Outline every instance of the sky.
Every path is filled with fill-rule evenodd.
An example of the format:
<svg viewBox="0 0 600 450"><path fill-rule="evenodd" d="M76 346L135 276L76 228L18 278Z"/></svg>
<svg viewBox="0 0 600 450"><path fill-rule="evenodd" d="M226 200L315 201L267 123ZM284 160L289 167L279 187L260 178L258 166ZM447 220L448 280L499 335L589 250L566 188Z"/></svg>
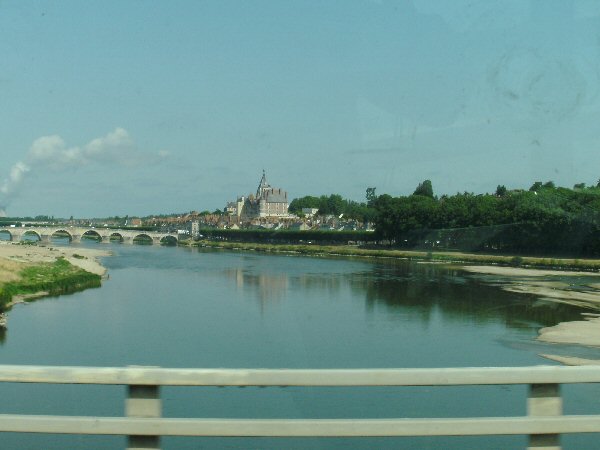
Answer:
<svg viewBox="0 0 600 450"><path fill-rule="evenodd" d="M376 187L378 194L409 195L422 180L431 179L436 195L460 192L493 192L500 183L509 188L527 188L535 181L549 181L569 187L576 183L596 184L600 176L600 2L593 0L439 0L237 1L223 0L125 1L105 0L101 2L0 0L0 206L9 216L104 217L223 209L227 202L255 191L264 169L270 184L288 191L289 198L336 193L363 202L367 187Z"/></svg>

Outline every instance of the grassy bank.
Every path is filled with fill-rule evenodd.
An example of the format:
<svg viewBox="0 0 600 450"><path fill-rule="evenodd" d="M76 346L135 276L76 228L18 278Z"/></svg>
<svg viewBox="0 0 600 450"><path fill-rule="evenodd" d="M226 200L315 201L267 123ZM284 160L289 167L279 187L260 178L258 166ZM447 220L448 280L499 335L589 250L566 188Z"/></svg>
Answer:
<svg viewBox="0 0 600 450"><path fill-rule="evenodd" d="M490 264L520 267L542 268L546 269L596 271L600 269L600 259L581 259L519 256L496 255L456 252L433 252L387 249L380 248L376 249L359 248L355 246L337 245L333 246L325 245L270 244L229 242L204 240L196 242L188 242L183 245L239 250L265 252L298 254L320 256L325 255L394 258L402 259L459 263Z"/></svg>
<svg viewBox="0 0 600 450"><path fill-rule="evenodd" d="M43 263L32 265L25 265L9 279L0 283L0 312L4 311L11 302L19 298L27 301L47 295L51 296L79 291L87 288L100 287L101 283L101 276L86 271L73 265L60 256L53 263Z"/></svg>

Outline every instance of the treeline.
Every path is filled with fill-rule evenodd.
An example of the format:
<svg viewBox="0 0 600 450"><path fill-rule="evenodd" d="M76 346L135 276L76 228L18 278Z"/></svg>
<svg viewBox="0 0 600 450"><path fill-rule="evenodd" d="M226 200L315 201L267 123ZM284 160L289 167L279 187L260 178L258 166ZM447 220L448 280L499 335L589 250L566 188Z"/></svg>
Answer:
<svg viewBox="0 0 600 450"><path fill-rule="evenodd" d="M53 222L62 220L64 219L55 219L54 216L39 215L34 217L29 216L21 217L4 217L0 218L0 226L11 226L9 225L21 226L23 222L49 222L53 223Z"/></svg>
<svg viewBox="0 0 600 450"><path fill-rule="evenodd" d="M328 196L324 195L319 197L311 196L306 196L292 200L289 206L289 212L301 216L303 215L302 208L309 208L318 209L318 215L333 215L338 216L343 215L344 218L357 220L361 222L372 222L375 216L375 212L373 208L369 207L368 203L344 199L340 194L332 194ZM374 196L375 188L369 188L367 194L369 195L371 189Z"/></svg>
<svg viewBox="0 0 600 450"><path fill-rule="evenodd" d="M374 232L358 231L340 231L318 230L292 230L286 229L278 230L256 229L241 229L237 230L229 229L206 228L200 230L200 234L211 239L224 239L235 242L287 243L310 243L308 242L323 244L347 244L348 242L365 243L373 242L376 238Z"/></svg>
<svg viewBox="0 0 600 450"><path fill-rule="evenodd" d="M424 247L474 251L488 251L537 254L559 254L595 256L600 254L600 185L587 187L582 183L575 185L573 189L556 187L553 182L536 182L527 190L508 190L503 186L499 186L494 194L459 193L451 196L434 197L430 180L425 180L411 196L392 197L386 194L375 197L369 204L375 211L375 226L376 236L398 247L415 248Z"/></svg>

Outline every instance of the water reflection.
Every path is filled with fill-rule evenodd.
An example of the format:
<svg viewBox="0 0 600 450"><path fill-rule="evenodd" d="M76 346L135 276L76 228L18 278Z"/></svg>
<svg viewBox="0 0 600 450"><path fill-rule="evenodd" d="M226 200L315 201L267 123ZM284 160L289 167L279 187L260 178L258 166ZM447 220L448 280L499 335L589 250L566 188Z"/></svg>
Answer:
<svg viewBox="0 0 600 450"><path fill-rule="evenodd" d="M476 324L500 321L510 328L529 328L533 325L549 326L565 320L575 320L580 318L580 309L572 306L539 300L532 296L507 292L499 288L469 277L460 269L436 264L401 263L395 264L377 265L369 276L354 277L352 281L353 289L359 289L365 292L365 299L368 311L372 311L381 304L391 311L406 308L426 322L434 309L443 314L445 320L455 320L463 323L468 318Z"/></svg>
<svg viewBox="0 0 600 450"><path fill-rule="evenodd" d="M289 288L289 276L284 273L253 273L247 269L241 268L235 268L231 269L226 269L222 272L227 276L235 279L236 285L239 290L247 289L252 291L263 307L269 303L284 299Z"/></svg>
<svg viewBox="0 0 600 450"><path fill-rule="evenodd" d="M446 321L471 322L475 325L493 322L517 329L527 329L538 326L551 326L563 321L580 319L581 309L574 306L541 300L531 295L507 292L479 277L467 274L458 267L402 261L382 261L366 264L360 264L351 271L341 272L330 272L335 269L334 261L329 261L329 266L323 266L320 272L308 272L300 270L295 266L272 266L265 268L252 259L241 259L242 266L221 271L228 277L234 279L238 290L246 290L258 300L262 310L273 303L284 301L290 292L300 292L325 298L332 298L340 295L346 289L355 297L363 297L367 313L372 314L384 312L391 318L408 316L413 320L419 320L426 324L430 321L433 311L439 312Z"/></svg>

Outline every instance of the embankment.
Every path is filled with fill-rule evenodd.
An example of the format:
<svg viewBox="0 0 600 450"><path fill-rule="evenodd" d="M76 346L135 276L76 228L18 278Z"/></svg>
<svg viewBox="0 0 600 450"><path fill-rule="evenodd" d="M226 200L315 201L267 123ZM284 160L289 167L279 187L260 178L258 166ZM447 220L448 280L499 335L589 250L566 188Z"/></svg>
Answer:
<svg viewBox="0 0 600 450"><path fill-rule="evenodd" d="M350 256L369 257L392 258L441 262L507 266L555 270L596 271L600 270L600 259L584 259L502 255L497 255L443 251L417 251L380 248L374 249L348 245L291 244L274 244L202 240L197 242L185 241L181 242L180 245L263 252L298 254L320 256Z"/></svg>
<svg viewBox="0 0 600 450"><path fill-rule="evenodd" d="M53 247L37 245L26 245L7 242L1 242L0 247L0 312L4 311L16 303L24 301L30 301L37 298L75 292L85 289L100 286L102 277L105 273L105 269L100 265L96 257L108 255L108 252L87 249L63 247Z"/></svg>

